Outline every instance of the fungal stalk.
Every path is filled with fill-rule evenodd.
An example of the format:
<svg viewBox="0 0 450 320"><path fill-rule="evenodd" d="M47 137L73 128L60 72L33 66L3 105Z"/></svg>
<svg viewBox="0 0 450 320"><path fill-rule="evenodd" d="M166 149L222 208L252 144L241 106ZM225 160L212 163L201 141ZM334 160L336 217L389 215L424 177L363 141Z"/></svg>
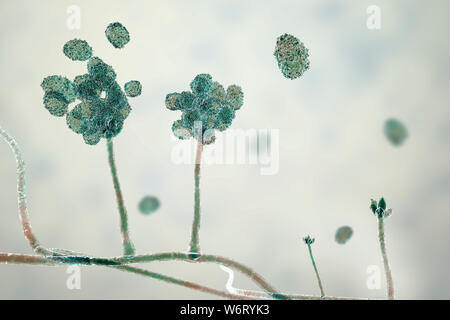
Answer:
<svg viewBox="0 0 450 320"><path fill-rule="evenodd" d="M385 237L384 226L384 219L388 217L392 214L392 209L386 209L386 203L383 197L377 202L372 199L370 207L373 213L377 216L378 222L378 235L385 273L387 285L387 295L389 300L394 300L394 288L392 275L386 251Z"/></svg>
<svg viewBox="0 0 450 320"><path fill-rule="evenodd" d="M321 293L321 297L325 297L325 295L321 279L315 261L312 251L311 246L314 243L315 239L310 237L309 235L303 239L306 245L307 244L311 261L316 275L319 287Z"/></svg>
<svg viewBox="0 0 450 320"><path fill-rule="evenodd" d="M190 246L190 252L192 259L196 259L200 253L199 239L200 219L200 178L201 160L203 148L203 143L197 140L197 147L195 163L194 176L195 191L194 192L194 216L193 220L191 237Z"/></svg>
<svg viewBox="0 0 450 320"><path fill-rule="evenodd" d="M114 156L113 143L111 138L107 140L108 159L115 191L117 203L119 211L120 217L120 228L122 237L124 256L135 255L135 249L130 237L128 227L128 218L126 208L124 202L122 193L117 173Z"/></svg>

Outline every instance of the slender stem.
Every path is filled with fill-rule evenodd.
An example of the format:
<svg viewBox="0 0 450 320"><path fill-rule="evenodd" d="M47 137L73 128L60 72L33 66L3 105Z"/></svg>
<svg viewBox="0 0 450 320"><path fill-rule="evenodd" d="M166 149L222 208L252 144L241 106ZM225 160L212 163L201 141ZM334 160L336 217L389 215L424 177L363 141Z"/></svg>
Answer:
<svg viewBox="0 0 450 320"><path fill-rule="evenodd" d="M308 244L307 243L310 256L313 266L314 269L316 274L317 279L321 294L321 297L325 297L325 295L322 284L321 280L313 255L311 247L311 244Z"/></svg>
<svg viewBox="0 0 450 320"><path fill-rule="evenodd" d="M393 300L394 298L394 291L393 280L387 256L386 249L384 231L384 217L378 217L378 231L380 247L382 255L384 266L386 276L387 286L387 293L388 299Z"/></svg>
<svg viewBox="0 0 450 320"><path fill-rule="evenodd" d="M168 276L157 273L152 272L144 269L127 266L122 265L120 266L113 266L113 268L150 277L156 279L177 285L183 286L188 288L206 293L212 294L226 298L238 300L249 299L249 298L236 295L219 290L207 287L193 282L182 280Z"/></svg>
<svg viewBox="0 0 450 320"><path fill-rule="evenodd" d="M5 253L0 253L0 263L36 264L51 265L56 265L57 263L74 264L92 264L116 267L125 263L157 261L170 260L188 260L190 256L183 253L163 253L159 254L133 257L129 256L110 259L90 257L82 254L75 253L72 251L60 249L50 249L40 246L38 241L32 230L28 214L25 189L25 164L18 145L12 136L10 135L0 126L0 135L12 149L17 163L17 186L19 209L19 215L26 239L29 241L31 247L35 252L44 257ZM205 262L213 262L225 265L238 270L245 274L249 275L256 283L275 297L282 297L259 275L251 269L229 259L221 257L207 255L203 258ZM126 222L126 213L123 203L114 162L112 141L108 141L108 148L111 170L118 200L119 208L122 206Z"/></svg>
<svg viewBox="0 0 450 320"><path fill-rule="evenodd" d="M230 259L224 257L213 255L201 255L198 261L201 262L211 262L223 265L236 270L240 272L245 275L256 283L260 287L276 299L280 299L283 300L289 298L280 293L272 286L260 275L250 268L244 265Z"/></svg>
<svg viewBox="0 0 450 320"><path fill-rule="evenodd" d="M200 291L231 299L236 299L263 298L264 296L251 295L247 296L237 295L214 289L209 288L195 283L178 279L149 271L144 269L136 268L124 265L104 265L104 266L138 274L166 282L190 288L191 289ZM48 266L57 266L63 264L69 264L69 263L60 261L58 262L47 260L48 257L7 253L0 253L0 264L4 263L5 264L11 263L12 264L24 264ZM327 296L323 297L310 295L286 294L280 294L277 295L283 295L286 299L303 300L367 300L367 298L341 297ZM166 256L171 253L159 254ZM129 259L126 257L121 257L124 259ZM71 252L66 250L60 250L62 251ZM96 260L101 258L92 258ZM142 262L137 260L134 262ZM79 264L77 263L70 263L73 264Z"/></svg>
<svg viewBox="0 0 450 320"><path fill-rule="evenodd" d="M200 254L199 236L200 222L200 176L201 158L203 149L203 145L199 140L197 143L197 147L195 165L194 175L195 185L194 213L190 246L191 257L195 260Z"/></svg>
<svg viewBox="0 0 450 320"><path fill-rule="evenodd" d="M177 279L157 273L142 269L121 265L103 265L105 266L146 276L170 283L187 287L191 289L213 294L227 298L232 299L263 298L264 296L251 295L246 296L230 294L222 291L209 288L190 282ZM57 266L63 264L68 264L68 262L56 262L47 260L45 257L20 254L0 253L0 263L9 264L7 263L16 264L30 264L46 266ZM325 296L325 297L309 295L289 294L280 294L289 299L300 300L369 300L366 298L345 297Z"/></svg>
<svg viewBox="0 0 450 320"><path fill-rule="evenodd" d="M117 170L115 164L113 148L113 142L111 138L107 139L108 158L114 185L121 223L120 224L123 246L123 251L125 256L135 254L135 249L129 235L128 225L128 221L127 212L125 207L121 190L117 174Z"/></svg>
<svg viewBox="0 0 450 320"><path fill-rule="evenodd" d="M23 159L22 154L18 145L14 138L10 135L0 126L0 135L10 147L15 157L17 168L16 170L17 174L17 190L18 200L19 216L24 234L25 237L28 241L32 249L37 253L42 254L46 254L45 249L41 248L41 247L37 239L32 230L29 218L27 206L26 192L25 185L25 163Z"/></svg>
<svg viewBox="0 0 450 320"><path fill-rule="evenodd" d="M230 299L251 299L248 297L244 297L211 288L192 282L182 280L144 269L121 265L116 266L106 265L105 266L117 269L122 271L134 273L180 286L186 287L190 289L207 293ZM40 256L35 256L16 254L0 253L0 263L23 264L53 266L62 265L60 263L54 262ZM69 264L67 263L62 263L63 264Z"/></svg>

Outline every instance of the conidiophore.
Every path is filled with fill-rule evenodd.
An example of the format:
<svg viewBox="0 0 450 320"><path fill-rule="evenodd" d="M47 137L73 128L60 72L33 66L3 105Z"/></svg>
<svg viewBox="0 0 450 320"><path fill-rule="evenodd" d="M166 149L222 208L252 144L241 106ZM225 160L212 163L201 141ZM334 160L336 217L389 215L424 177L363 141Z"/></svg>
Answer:
<svg viewBox="0 0 450 320"><path fill-rule="evenodd" d="M97 145L102 138L107 139L108 158L119 208L124 254L133 255L135 250L128 231L128 219L119 182L114 158L112 138L116 137L121 132L125 120L132 111L126 96L133 97L141 94L142 87L138 81L131 81L125 84L125 94L116 80L116 73L112 67L97 57L92 57L93 50L85 40L74 39L67 42L63 48L64 54L73 61L87 61L87 73L75 77L73 82L62 76L55 75L46 77L40 85L44 91L44 104L47 110L53 115L59 117L66 115L66 123L73 132L82 135L85 143L89 145ZM106 33L109 41L116 47L122 48L129 41L129 37L124 36L124 29L116 24L111 24L107 29ZM69 104L78 100L80 102L69 112Z"/></svg>
<svg viewBox="0 0 450 320"><path fill-rule="evenodd" d="M213 80L209 74L198 74L190 84L191 91L184 91L181 93L171 93L166 96L166 106L170 111L178 110L182 112L181 119L174 122L172 128L174 135L180 139L188 139L193 137L197 142L197 148L194 177L195 181L194 218L193 222L190 246L191 259L198 259L200 254L199 236L200 222L200 172L201 158L204 145L214 143L215 139L215 130L224 131L230 126L235 116L235 112L242 107L244 95L241 88L235 85L229 86L226 91L221 84Z"/></svg>

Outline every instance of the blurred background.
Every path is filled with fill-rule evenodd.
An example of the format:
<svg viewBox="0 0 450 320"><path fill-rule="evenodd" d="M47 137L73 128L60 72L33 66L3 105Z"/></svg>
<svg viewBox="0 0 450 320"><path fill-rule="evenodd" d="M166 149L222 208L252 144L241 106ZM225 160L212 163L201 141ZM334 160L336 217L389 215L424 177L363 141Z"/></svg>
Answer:
<svg viewBox="0 0 450 320"><path fill-rule="evenodd" d="M44 246L70 249L99 256L114 256L122 254L119 220L108 164L105 139L96 146L89 146L66 126L65 119L51 116L42 104L43 90L39 87L44 77L58 73L71 79L86 72L86 63L70 61L61 51L65 42L76 37L88 41L96 55L115 68L118 84L137 79L143 84L142 96L128 99L133 109L120 135L115 138L116 164L128 211L131 233L139 254L188 250L193 210L193 164L175 164L170 157L178 142L172 138L171 125L181 114L164 108L165 94L184 91L198 73L209 73L224 86L239 84L245 93L244 106L237 113L232 129L279 129L279 173L262 176L258 164L205 165L202 170L202 214L200 238L202 252L230 257L255 269L279 290L289 293L320 294L302 236L309 234L316 238L313 248L327 295L385 298L385 284L377 235L377 221L369 209L370 199L384 196L393 213L386 221L386 240L398 299L450 299L450 211L450 134L449 87L450 75L448 1L342 1L71 1L0 1L0 125L13 135L21 146L27 165L28 202L33 229ZM0 265L0 299L210 299L215 297L143 277L101 267L81 267L81 290L68 290L66 267ZM17 214L15 162L7 144L0 142L0 252L30 253ZM293 34L309 48L311 67L303 76L293 81L283 77L273 55L277 37L285 33ZM145 266L150 269L224 290L228 275L216 265L200 265L181 262L156 262ZM131 41L121 50L113 48L104 35L107 24L119 20L131 33ZM393 146L382 133L385 120L396 117L406 126L409 134L403 146ZM149 194L159 197L162 207L151 215L142 215L137 208L141 198ZM368 29L369 5L377 5L381 11L381 29ZM335 231L344 224L353 227L353 236L344 246L335 242ZM381 288L370 288L367 283L372 265L381 269ZM73 5L80 9L80 28L70 29L67 23L72 15L66 11ZM252 283L237 274L235 287L257 289Z"/></svg>

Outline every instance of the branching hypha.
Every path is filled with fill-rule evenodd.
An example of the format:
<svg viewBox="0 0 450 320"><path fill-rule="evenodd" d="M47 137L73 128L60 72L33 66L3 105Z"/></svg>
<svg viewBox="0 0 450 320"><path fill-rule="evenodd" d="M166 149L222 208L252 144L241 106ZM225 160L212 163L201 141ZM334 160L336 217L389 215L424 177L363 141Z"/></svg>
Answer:
<svg viewBox="0 0 450 320"><path fill-rule="evenodd" d="M109 161L121 222L120 226L123 243L123 255L115 257L98 257L63 249L48 248L41 245L32 229L28 214L25 187L25 164L19 146L12 136L0 127L0 135L10 147L15 157L17 165L17 184L19 215L25 236L36 255L0 253L0 263L8 263L52 266L72 264L79 265L95 265L113 268L230 299L258 299L262 298L283 299L360 299L356 298L333 297L325 295L311 247L314 240L309 237L305 238L320 287L321 296L288 294L278 291L260 275L247 266L228 258L200 252L199 236L200 224L200 179L201 157L203 148L215 141L215 130L224 131L231 125L237 110L242 107L244 94L240 86L232 85L226 89L207 74L198 74L191 83L191 91L167 94L166 107L171 110L178 110L182 112L181 119L174 122L172 126L173 133L180 139L195 138L197 145L196 162L194 168L194 215L189 252L168 252L140 255L135 255L135 250L129 234L127 215L115 164L113 149L113 138L119 134L126 119L131 110L127 98L141 95L142 87L138 81L133 80L126 83L123 91L115 79L116 75L114 69L97 57L92 57L93 50L85 40L74 39L64 45L63 52L70 59L76 61L88 61L87 65L88 73L76 77L73 81L61 76L50 76L45 78L41 85L44 90L44 107L53 115L57 117L65 116L68 127L76 133L82 135L84 142L90 145L97 145L102 138L106 139ZM251 280L264 291L259 292L247 290L230 290L231 284L227 285L228 291L211 288L192 282L131 266L136 263L146 263L170 260L217 264L232 275L234 271L238 271ZM309 68L308 51L298 39L291 35L286 34L278 38L275 53L278 65L285 77L292 79L299 77ZM388 298L393 299L393 283L386 252L384 233L384 219L391 213L382 197L378 203L372 200L370 207L378 219L379 240L387 279ZM123 48L130 40L129 33L124 26L117 22L109 25L105 33L108 39L115 48ZM146 197L138 204L142 213L151 213L159 207L159 201L152 197ZM69 104L79 99L79 103L69 111ZM349 237L348 231L344 237Z"/></svg>

